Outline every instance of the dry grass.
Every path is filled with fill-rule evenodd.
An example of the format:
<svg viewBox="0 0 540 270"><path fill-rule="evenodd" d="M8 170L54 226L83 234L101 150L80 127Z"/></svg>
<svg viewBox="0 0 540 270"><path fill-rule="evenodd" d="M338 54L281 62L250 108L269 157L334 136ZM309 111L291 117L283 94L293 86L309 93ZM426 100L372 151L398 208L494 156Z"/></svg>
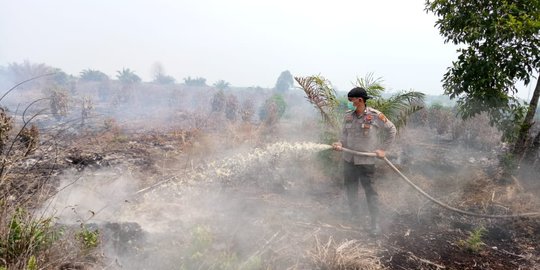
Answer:
<svg viewBox="0 0 540 270"><path fill-rule="evenodd" d="M376 254L377 251L371 248L364 247L365 244L357 240L345 240L339 243L335 242L333 238L331 237L324 243L320 241L318 237L315 237L316 242L314 248L307 253L307 259L311 261L313 265L313 269L328 270L350 270L354 269L371 270L375 270L384 269L379 258Z"/></svg>

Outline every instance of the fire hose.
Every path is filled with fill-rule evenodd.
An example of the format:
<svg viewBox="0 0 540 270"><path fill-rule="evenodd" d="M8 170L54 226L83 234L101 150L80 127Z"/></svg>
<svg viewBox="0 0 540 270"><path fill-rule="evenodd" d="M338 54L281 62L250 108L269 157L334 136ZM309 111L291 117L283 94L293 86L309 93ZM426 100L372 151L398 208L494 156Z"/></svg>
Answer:
<svg viewBox="0 0 540 270"><path fill-rule="evenodd" d="M409 179L393 164L385 157L382 157L386 164L400 176L405 182L431 201L440 206L446 209L460 214L465 215L484 218L508 218L529 217L540 216L540 212L532 212L515 214L505 215L493 215L476 213L467 211L450 206L433 197L427 193L415 184ZM340 148L345 152L355 155L368 156L373 157L377 157L376 153L364 152L360 152L345 148Z"/></svg>

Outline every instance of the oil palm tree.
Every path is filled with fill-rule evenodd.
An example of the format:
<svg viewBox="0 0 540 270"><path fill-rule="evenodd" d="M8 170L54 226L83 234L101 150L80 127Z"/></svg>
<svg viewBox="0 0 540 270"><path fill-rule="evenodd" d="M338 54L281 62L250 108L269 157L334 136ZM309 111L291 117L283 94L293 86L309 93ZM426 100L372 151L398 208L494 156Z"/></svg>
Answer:
<svg viewBox="0 0 540 270"><path fill-rule="evenodd" d="M364 78L357 78L355 85L356 86L365 88L369 95L374 98L368 100L367 105L380 111L386 115L396 126L398 130L406 124L406 121L410 115L423 108L424 93L413 91L403 91L386 98L382 95L385 89L382 84L382 78L374 78L372 73L368 73ZM308 101L314 105L319 111L328 128L333 129L337 134L341 129L341 122L346 106L342 106L346 99L337 97L336 92L332 87L330 82L320 75L315 76L301 77L295 77L295 79L306 94Z"/></svg>
<svg viewBox="0 0 540 270"><path fill-rule="evenodd" d="M402 127L406 125L408 117L420 110L424 107L424 99L425 95L423 93L411 90L407 91L401 91L385 99L382 95L385 89L382 85L383 81L381 77L377 78L373 78L373 73L369 73L363 78L358 78L354 86L363 87L367 91L369 95L373 97L372 99L368 99L367 105L380 111L390 119L395 125L398 130Z"/></svg>
<svg viewBox="0 0 540 270"><path fill-rule="evenodd" d="M109 77L104 73L98 70L89 69L85 69L80 72L80 80L83 81L93 81L100 82L109 80Z"/></svg>
<svg viewBox="0 0 540 270"><path fill-rule="evenodd" d="M137 75L134 73L136 72L128 68L124 68L120 71L117 71L117 75L116 76L119 81L125 84L131 84L141 82L141 78Z"/></svg>
<svg viewBox="0 0 540 270"><path fill-rule="evenodd" d="M308 101L313 104L320 113L323 120L328 127L334 129L340 129L340 115L342 115L339 110L339 104L340 104L335 91L328 80L318 74L313 76L303 77L296 77L294 78L298 83L307 96Z"/></svg>

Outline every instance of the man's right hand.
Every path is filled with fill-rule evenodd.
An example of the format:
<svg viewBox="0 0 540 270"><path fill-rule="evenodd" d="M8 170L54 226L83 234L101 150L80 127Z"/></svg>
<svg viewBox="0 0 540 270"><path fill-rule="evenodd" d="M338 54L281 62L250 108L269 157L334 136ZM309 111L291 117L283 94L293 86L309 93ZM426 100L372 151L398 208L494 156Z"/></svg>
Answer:
<svg viewBox="0 0 540 270"><path fill-rule="evenodd" d="M336 142L332 144L333 149L337 151L341 151L343 150L342 145L342 143L340 142Z"/></svg>

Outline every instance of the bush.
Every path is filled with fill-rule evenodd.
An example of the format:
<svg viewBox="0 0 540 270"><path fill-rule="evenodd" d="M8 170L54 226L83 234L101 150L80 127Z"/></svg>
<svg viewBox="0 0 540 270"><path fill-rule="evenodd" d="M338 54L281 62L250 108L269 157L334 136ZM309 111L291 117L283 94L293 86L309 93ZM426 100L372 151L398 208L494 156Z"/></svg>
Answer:
<svg viewBox="0 0 540 270"><path fill-rule="evenodd" d="M468 251L473 253L477 253L481 251L481 250L485 245L485 244L482 240L483 236L486 234L487 230L483 227L480 227L476 229L469 233L469 237L465 240L460 240L459 245L466 249Z"/></svg>
<svg viewBox="0 0 540 270"><path fill-rule="evenodd" d="M36 218L22 208L17 208L12 215L6 224L2 224L2 228L0 244L0 255L5 261L6 267L20 267L22 263L31 261L31 257L48 248L59 238L61 232L53 227L53 222L52 218Z"/></svg>
<svg viewBox="0 0 540 270"><path fill-rule="evenodd" d="M60 120L66 116L68 112L69 98L67 91L63 89L53 89L49 91L50 99L50 107L52 115L58 120Z"/></svg>
<svg viewBox="0 0 540 270"><path fill-rule="evenodd" d="M259 111L259 117L264 123L268 125L272 125L276 123L284 115L287 105L282 95L280 94L275 94L268 98L265 102Z"/></svg>
<svg viewBox="0 0 540 270"><path fill-rule="evenodd" d="M98 229L92 230L87 228L83 225L82 224L82 229L76 234L76 238L78 239L82 246L83 250L91 250L97 247L98 247L99 243L100 243L99 238L100 234Z"/></svg>
<svg viewBox="0 0 540 270"><path fill-rule="evenodd" d="M12 130L13 126L13 122L12 117L7 114L6 109L0 107L0 154L3 154L3 151L8 139L9 139L9 132Z"/></svg>

